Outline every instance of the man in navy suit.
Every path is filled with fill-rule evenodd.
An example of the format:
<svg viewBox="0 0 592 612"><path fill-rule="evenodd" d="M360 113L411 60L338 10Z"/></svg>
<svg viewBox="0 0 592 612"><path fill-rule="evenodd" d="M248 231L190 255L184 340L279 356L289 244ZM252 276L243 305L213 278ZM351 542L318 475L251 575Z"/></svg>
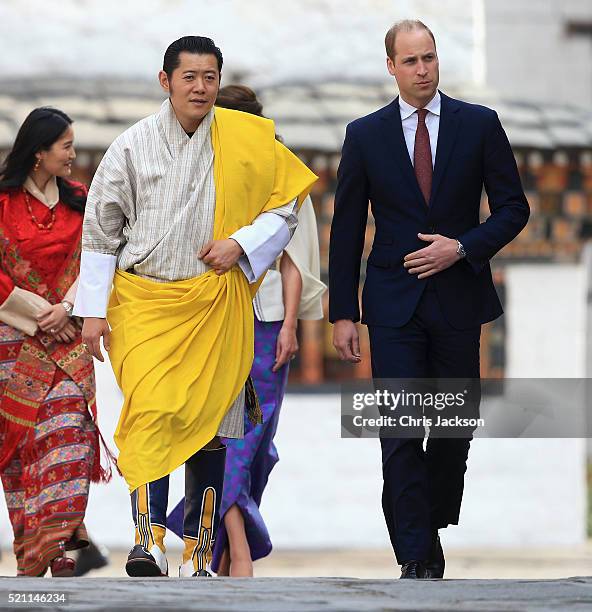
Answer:
<svg viewBox="0 0 592 612"><path fill-rule="evenodd" d="M488 108L455 100L438 91L439 65L433 33L420 21L405 21L395 24L386 35L387 69L396 79L400 94L391 104L348 125L339 168L329 255L330 319L334 326L334 345L343 361L360 362L359 340L356 322L360 321L358 287L369 200L375 222L375 234L362 297L363 321L369 328L373 378L480 378L479 349L481 325L503 314L492 280L489 260L521 231L529 218L529 207L524 194L512 150L496 113ZM423 438L381 438L384 487L382 504L389 535L404 578L443 578L445 562L437 530L458 523L471 433L461 437L429 437L424 447ZM483 224L478 217L483 187L487 194L491 214Z"/></svg>

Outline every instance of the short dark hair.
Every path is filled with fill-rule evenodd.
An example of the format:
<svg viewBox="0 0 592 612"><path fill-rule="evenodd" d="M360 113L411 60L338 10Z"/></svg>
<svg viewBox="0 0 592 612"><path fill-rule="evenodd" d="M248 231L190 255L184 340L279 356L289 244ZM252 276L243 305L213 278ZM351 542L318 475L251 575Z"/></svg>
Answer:
<svg viewBox="0 0 592 612"><path fill-rule="evenodd" d="M197 36L184 36L170 44L164 55L163 66L163 70L169 78L180 63L179 56L181 52L185 52L204 55L205 54L210 54L215 56L218 64L219 73L221 74L223 62L223 58L221 50L215 44L213 40L207 37Z"/></svg>
<svg viewBox="0 0 592 612"><path fill-rule="evenodd" d="M409 19L396 22L388 31L385 37L385 46L387 55L394 63L395 57L395 43L397 34L402 31L407 32L415 30L425 30L431 36L435 48L436 44L435 38L431 30L420 20L407 20Z"/></svg>

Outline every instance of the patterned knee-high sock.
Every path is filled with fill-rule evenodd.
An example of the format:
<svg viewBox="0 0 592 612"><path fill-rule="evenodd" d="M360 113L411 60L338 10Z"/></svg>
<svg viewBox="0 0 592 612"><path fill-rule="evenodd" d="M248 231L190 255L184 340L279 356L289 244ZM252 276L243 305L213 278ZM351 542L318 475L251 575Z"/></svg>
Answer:
<svg viewBox="0 0 592 612"><path fill-rule="evenodd" d="M139 544L149 551L155 544L165 553L164 537L166 532L166 515L168 499L169 477L166 476L160 479L141 486L131 493L132 513L135 526L135 545Z"/></svg>
<svg viewBox="0 0 592 612"><path fill-rule="evenodd" d="M185 481L184 538L185 548L183 556L183 564L186 569L191 563L193 576L202 572L208 572L212 557L212 552L220 519L219 512L222 495L224 476L226 448L224 446L214 449L202 449L190 458L185 465Z"/></svg>

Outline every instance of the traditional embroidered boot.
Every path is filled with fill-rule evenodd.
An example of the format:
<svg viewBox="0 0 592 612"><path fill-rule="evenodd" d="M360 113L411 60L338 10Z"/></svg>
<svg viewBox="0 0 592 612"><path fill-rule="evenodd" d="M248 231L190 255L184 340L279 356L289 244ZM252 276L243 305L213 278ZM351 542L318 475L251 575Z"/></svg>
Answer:
<svg viewBox="0 0 592 612"><path fill-rule="evenodd" d="M165 553L164 537L166 532L166 514L168 498L169 477L166 476L158 480L141 486L131 494L132 512L135 525L135 544L128 556L126 567L127 575L135 577L158 576L168 576L168 565Z"/></svg>
<svg viewBox="0 0 592 612"><path fill-rule="evenodd" d="M185 547L182 564L179 569L179 576L184 577L192 576L203 577L211 577L210 566L215 539L220 519L219 512L223 488L226 448L223 446L215 449L202 449L190 458L185 465L185 498L183 530Z"/></svg>

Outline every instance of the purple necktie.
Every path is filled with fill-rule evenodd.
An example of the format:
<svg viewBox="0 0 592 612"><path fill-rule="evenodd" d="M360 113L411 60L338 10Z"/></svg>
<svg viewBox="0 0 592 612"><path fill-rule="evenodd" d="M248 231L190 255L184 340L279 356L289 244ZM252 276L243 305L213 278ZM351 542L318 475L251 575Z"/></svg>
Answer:
<svg viewBox="0 0 592 612"><path fill-rule="evenodd" d="M431 192L433 167L432 166L432 158L429 133L425 121L428 112L427 109L417 109L418 119L418 123L415 137L414 158L414 168L416 177L420 188L426 202L429 206Z"/></svg>

